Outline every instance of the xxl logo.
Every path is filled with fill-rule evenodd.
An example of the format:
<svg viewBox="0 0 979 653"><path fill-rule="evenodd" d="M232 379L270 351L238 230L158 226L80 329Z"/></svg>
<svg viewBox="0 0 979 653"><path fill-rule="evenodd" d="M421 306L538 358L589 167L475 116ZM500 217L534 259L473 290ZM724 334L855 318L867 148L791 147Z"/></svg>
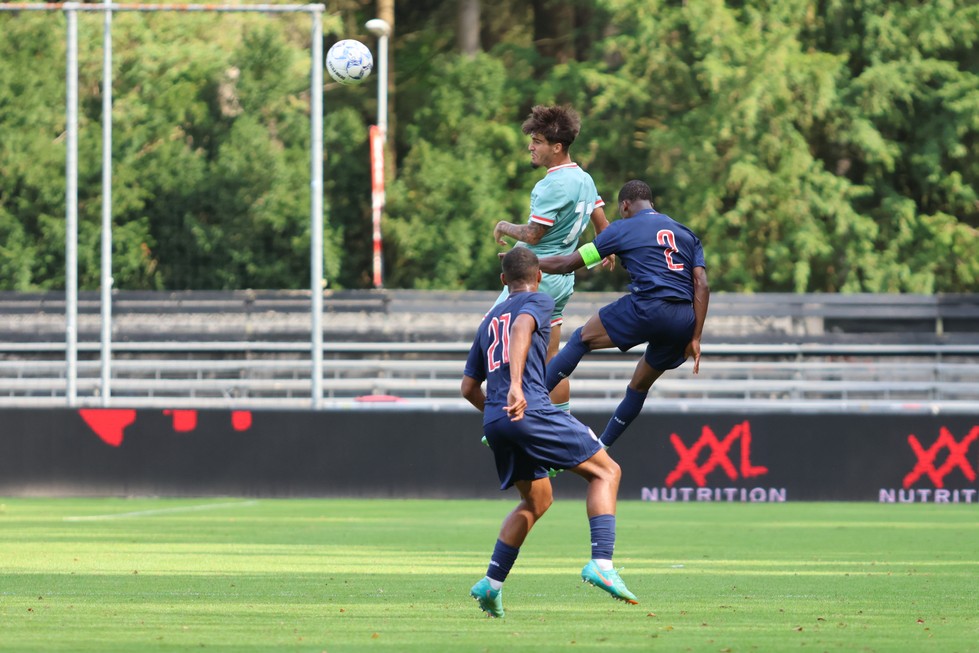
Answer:
<svg viewBox="0 0 979 653"><path fill-rule="evenodd" d="M704 487L707 482L707 476L717 469L721 469L732 482L740 478L746 479L761 476L768 473L768 467L753 465L751 461L751 433L749 421L745 421L734 426L723 439L718 439L713 430L707 426L702 427L700 438L688 448L676 433L671 434L670 440L679 457L676 467L667 477L665 482L668 487L672 487L687 473L698 487ZM706 451L707 458L702 463L698 462ZM740 447L732 453L732 449L736 443Z"/></svg>
<svg viewBox="0 0 979 653"><path fill-rule="evenodd" d="M939 437L926 449L914 434L908 435L908 442L917 458L917 462L912 470L904 477L903 486L906 490L923 477L930 479L935 488L943 489L946 476L958 468L969 481L976 481L976 471L967 458L968 451L973 442L979 439L979 426L975 426L961 440L957 440L947 428L941 426ZM947 454L941 464L936 466L937 455L947 449Z"/></svg>

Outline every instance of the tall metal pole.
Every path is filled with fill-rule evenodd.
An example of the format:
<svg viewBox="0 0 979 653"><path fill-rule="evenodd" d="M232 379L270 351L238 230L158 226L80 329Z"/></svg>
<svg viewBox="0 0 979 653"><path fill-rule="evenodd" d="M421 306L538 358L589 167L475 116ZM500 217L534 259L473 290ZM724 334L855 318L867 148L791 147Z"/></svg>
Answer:
<svg viewBox="0 0 979 653"><path fill-rule="evenodd" d="M112 13L111 5L104 13L103 60L102 148L102 226L101 259L101 406L106 407L110 406L112 349L111 335L112 327L112 206L112 37L111 33Z"/></svg>
<svg viewBox="0 0 979 653"><path fill-rule="evenodd" d="M322 325L323 291L323 136L322 128L323 112L323 64L322 19L321 11L314 11L312 15L311 74L311 182L311 214L310 218L311 240L311 332L312 377L311 382L312 407L317 410L323 406L323 340Z"/></svg>
<svg viewBox="0 0 979 653"><path fill-rule="evenodd" d="M77 320L78 298L77 275L78 175L78 82L77 3L65 3L63 7L67 21L66 90L66 249L65 274L66 294L65 306L66 326L66 396L68 407L77 406Z"/></svg>

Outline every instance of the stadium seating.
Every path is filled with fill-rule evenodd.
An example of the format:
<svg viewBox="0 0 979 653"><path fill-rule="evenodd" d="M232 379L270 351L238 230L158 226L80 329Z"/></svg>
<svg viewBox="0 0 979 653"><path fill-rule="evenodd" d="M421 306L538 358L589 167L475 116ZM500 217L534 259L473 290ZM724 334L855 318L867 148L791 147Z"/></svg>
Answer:
<svg viewBox="0 0 979 653"><path fill-rule="evenodd" d="M660 378L650 394L660 405L695 406L701 409L763 409L776 403L783 408L855 410L920 404L947 410L974 410L979 404L979 301L974 297L759 295L717 295L712 298L701 373L694 377L688 364ZM111 401L126 406L264 407L309 407L311 394L308 292L198 293L123 293L114 300L111 357L103 358L97 297L83 296L80 301L76 391L79 405L101 405L103 364L111 369ZM427 293L415 291L341 292L325 298L323 396L328 405L464 407L458 385L472 332L496 293ZM0 406L65 405L67 385L63 295L0 293ZM575 405L612 405L621 397L641 350L628 352L602 351L585 357L571 381ZM569 307L565 335L616 294L578 293Z"/></svg>

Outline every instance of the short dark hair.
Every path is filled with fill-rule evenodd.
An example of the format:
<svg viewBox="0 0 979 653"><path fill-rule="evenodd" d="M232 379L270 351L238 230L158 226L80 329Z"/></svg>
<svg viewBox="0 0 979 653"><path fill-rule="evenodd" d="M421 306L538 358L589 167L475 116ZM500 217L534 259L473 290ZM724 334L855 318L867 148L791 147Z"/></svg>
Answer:
<svg viewBox="0 0 979 653"><path fill-rule="evenodd" d="M502 259L502 270L508 284L525 282L529 283L534 281L539 267L539 260L536 254L527 247L518 246L511 249Z"/></svg>
<svg viewBox="0 0 979 653"><path fill-rule="evenodd" d="M538 105L533 107L530 114L522 125L522 132L529 135L538 134L544 138L550 143L561 143L567 151L578 136L581 126L581 120L576 111L569 106L554 106Z"/></svg>
<svg viewBox="0 0 979 653"><path fill-rule="evenodd" d="M650 187L644 182L640 180L630 180L623 185L618 194L618 202L629 201L644 200L652 202L652 193Z"/></svg>

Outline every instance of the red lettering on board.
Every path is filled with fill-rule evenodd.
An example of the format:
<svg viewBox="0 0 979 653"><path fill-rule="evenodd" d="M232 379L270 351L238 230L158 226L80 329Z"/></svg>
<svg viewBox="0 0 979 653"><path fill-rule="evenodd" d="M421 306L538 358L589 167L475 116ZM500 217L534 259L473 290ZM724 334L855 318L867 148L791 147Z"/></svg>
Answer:
<svg viewBox="0 0 979 653"><path fill-rule="evenodd" d="M688 473L698 487L704 487L707 482L707 476L717 468L721 468L730 480L736 480L740 477L745 479L763 475L768 472L768 467L752 465L751 460L751 435L749 421L735 425L732 430L720 441L711 428L704 426L700 437L689 449L677 434L671 434L670 439L679 457L679 461L674 470L667 476L665 483L669 488ZM736 440L740 440L739 469L732 462L729 452ZM698 459L705 448L709 448L708 459L702 464L698 464Z"/></svg>

